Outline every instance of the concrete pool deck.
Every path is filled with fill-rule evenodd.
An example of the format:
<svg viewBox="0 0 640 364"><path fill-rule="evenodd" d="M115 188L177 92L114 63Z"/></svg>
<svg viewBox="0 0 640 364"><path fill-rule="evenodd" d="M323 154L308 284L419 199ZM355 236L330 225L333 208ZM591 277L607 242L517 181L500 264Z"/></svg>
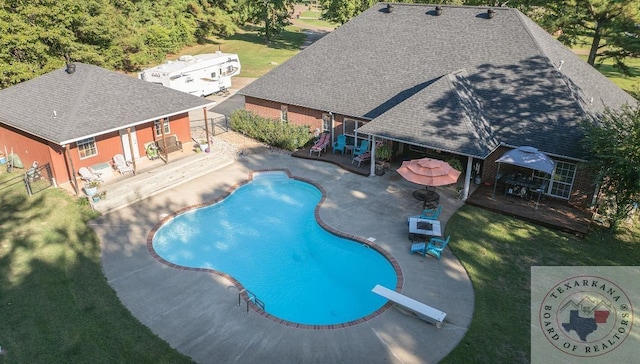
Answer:
<svg viewBox="0 0 640 364"><path fill-rule="evenodd" d="M468 275L457 259L446 249L441 260L409 254L410 242L407 237L407 217L419 213L421 204L411 196L417 186L404 180L394 171L383 176L365 177L351 173L329 163L300 159L281 153L262 153L246 155L207 174L156 194L135 204L112 211L90 223L102 243L102 269L109 283L117 293L121 301L137 319L174 348L200 363L335 363L435 363L444 358L461 340L470 324L474 306L474 294ZM331 330L300 329L280 324L251 310L247 314L245 304L238 306L238 290L231 281L215 274L177 269L161 263L148 252L145 242L150 230L165 216L185 207L219 198L248 177L250 172L264 169L286 169L294 176L311 180L323 187L327 195L319 215L327 225L342 232L364 238L375 238L374 243L389 252L401 266L404 280L402 294L446 312L447 317L441 329L393 307L372 319L351 327ZM446 220L463 202L455 198L452 188L438 188L444 210L441 218L447 235Z"/></svg>

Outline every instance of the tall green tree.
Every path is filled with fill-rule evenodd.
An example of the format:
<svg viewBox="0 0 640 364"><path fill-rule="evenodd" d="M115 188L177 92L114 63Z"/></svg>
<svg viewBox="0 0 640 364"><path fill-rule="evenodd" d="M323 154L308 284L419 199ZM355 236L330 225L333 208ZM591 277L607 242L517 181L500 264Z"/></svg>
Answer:
<svg viewBox="0 0 640 364"><path fill-rule="evenodd" d="M243 0L239 7L244 15L244 20L260 26L260 33L264 38L267 45L273 37L281 33L287 25L291 25L290 21L296 0Z"/></svg>
<svg viewBox="0 0 640 364"><path fill-rule="evenodd" d="M617 229L622 221L627 218L632 210L640 201L640 105L623 107L620 111L606 110L600 120L596 123L584 121L583 125L586 137L583 142L590 155L588 166L598 172L596 183L599 185L598 211L607 218L610 226L613 230Z"/></svg>
<svg viewBox="0 0 640 364"><path fill-rule="evenodd" d="M522 1L530 5L540 5L535 9L541 15L541 24L551 33L560 32L559 40L568 45L583 44L590 40L590 48L587 62L593 66L598 61L606 59L613 59L617 67L623 72L628 73L629 69L625 63L625 59L631 57L640 57L640 7L638 0L561 0L559 1Z"/></svg>

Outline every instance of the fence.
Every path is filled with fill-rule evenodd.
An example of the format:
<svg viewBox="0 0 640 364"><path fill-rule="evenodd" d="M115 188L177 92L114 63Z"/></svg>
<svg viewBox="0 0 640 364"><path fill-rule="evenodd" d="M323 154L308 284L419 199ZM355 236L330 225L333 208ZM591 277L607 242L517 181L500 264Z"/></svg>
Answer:
<svg viewBox="0 0 640 364"><path fill-rule="evenodd" d="M49 163L41 166L35 165L27 170L25 172L0 183L0 191L21 183L25 186L27 194L31 196L48 188L55 186L50 166Z"/></svg>
<svg viewBox="0 0 640 364"><path fill-rule="evenodd" d="M209 118L207 122L209 127L209 131L212 137L218 134L229 132L228 118L224 115L220 116L214 117ZM202 118L198 120L192 120L190 125L191 129L191 135L193 140L197 143L201 141L206 141L211 139L206 137L206 131L205 122Z"/></svg>

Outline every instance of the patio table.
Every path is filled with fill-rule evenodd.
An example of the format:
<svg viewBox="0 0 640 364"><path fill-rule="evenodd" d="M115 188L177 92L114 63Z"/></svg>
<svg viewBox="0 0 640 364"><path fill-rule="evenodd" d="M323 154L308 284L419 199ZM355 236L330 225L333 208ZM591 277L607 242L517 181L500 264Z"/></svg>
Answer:
<svg viewBox="0 0 640 364"><path fill-rule="evenodd" d="M409 217L409 240L424 240L433 237L441 236L441 222L437 220L422 219L418 217Z"/></svg>
<svg viewBox="0 0 640 364"><path fill-rule="evenodd" d="M434 191L425 189L420 189L413 192L412 194L415 199L423 202L423 209L428 208L432 209L437 207L439 203L439 197L440 197L438 193Z"/></svg>

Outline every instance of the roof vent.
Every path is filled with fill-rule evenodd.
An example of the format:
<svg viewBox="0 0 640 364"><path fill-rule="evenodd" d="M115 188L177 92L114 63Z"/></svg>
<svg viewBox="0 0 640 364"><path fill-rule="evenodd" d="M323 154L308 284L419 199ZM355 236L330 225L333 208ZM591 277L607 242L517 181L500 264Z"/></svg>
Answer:
<svg viewBox="0 0 640 364"><path fill-rule="evenodd" d="M441 15L443 11L442 7L438 6L436 6L435 10L435 14L436 16L440 16Z"/></svg>
<svg viewBox="0 0 640 364"><path fill-rule="evenodd" d="M74 73L76 69L76 65L73 63L67 63L66 66L66 71L68 74L72 74Z"/></svg>
<svg viewBox="0 0 640 364"><path fill-rule="evenodd" d="M496 11L492 9L488 9L487 11L487 15L489 19L492 19L495 15Z"/></svg>
<svg viewBox="0 0 640 364"><path fill-rule="evenodd" d="M393 5L389 3L388 3L386 7L386 11L387 13L391 13L393 10Z"/></svg>

